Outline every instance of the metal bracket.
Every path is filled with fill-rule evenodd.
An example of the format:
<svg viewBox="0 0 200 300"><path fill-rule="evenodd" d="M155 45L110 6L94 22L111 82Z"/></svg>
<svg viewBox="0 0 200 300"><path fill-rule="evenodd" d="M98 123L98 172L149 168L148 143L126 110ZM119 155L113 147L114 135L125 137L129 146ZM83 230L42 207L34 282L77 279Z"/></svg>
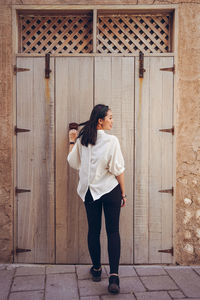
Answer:
<svg viewBox="0 0 200 300"><path fill-rule="evenodd" d="M30 71L30 69L24 68L19 68L15 65L14 64L14 68L13 72L14 70L14 75L18 74L16 73L19 72Z"/></svg>
<svg viewBox="0 0 200 300"><path fill-rule="evenodd" d="M50 78L50 71L51 73L50 66L50 55L48 52L45 56L45 78L48 78L46 79Z"/></svg>
<svg viewBox="0 0 200 300"><path fill-rule="evenodd" d="M161 68L160 71L169 71L175 73L175 64L173 67L165 68Z"/></svg>
<svg viewBox="0 0 200 300"><path fill-rule="evenodd" d="M172 128L166 129L159 129L159 131L163 132L172 133L173 136L174 134L174 125Z"/></svg>
<svg viewBox="0 0 200 300"><path fill-rule="evenodd" d="M144 73L146 70L144 68L144 55L140 50L139 55L139 78L143 78Z"/></svg>
<svg viewBox="0 0 200 300"><path fill-rule="evenodd" d="M174 255L173 246L172 248L163 250L158 250L158 252L165 253L169 253L173 256Z"/></svg>
<svg viewBox="0 0 200 300"><path fill-rule="evenodd" d="M25 132L30 132L30 129L26 129L18 128L16 125L14 130L15 132L15 134Z"/></svg>
<svg viewBox="0 0 200 300"><path fill-rule="evenodd" d="M15 192L16 194L21 193L31 192L31 190L29 189L20 189L16 187L15 190Z"/></svg>
<svg viewBox="0 0 200 300"><path fill-rule="evenodd" d="M174 188L172 187L171 189L159 190L160 193L171 193L173 197L174 192Z"/></svg>
<svg viewBox="0 0 200 300"><path fill-rule="evenodd" d="M28 249L16 248L16 252L15 250L16 254L20 253L29 252L32 250L30 249Z"/></svg>

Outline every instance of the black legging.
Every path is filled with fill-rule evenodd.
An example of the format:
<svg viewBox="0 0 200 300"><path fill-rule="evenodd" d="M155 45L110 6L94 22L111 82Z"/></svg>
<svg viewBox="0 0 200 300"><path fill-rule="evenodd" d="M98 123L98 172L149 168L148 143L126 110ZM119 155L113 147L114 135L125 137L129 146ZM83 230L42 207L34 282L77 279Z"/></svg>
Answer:
<svg viewBox="0 0 200 300"><path fill-rule="evenodd" d="M108 240L108 250L110 269L110 274L114 273L118 273L119 262L120 256L120 241L119 226L119 222L121 203L121 191L119 183L112 191L108 193L103 195L100 199L94 201L91 194L89 188L85 198L85 205L87 214L88 224L88 246L91 258L93 264L95 269L98 269L101 265L101 257L100 234L101 228L102 206L103 206L105 218L107 236Z"/></svg>

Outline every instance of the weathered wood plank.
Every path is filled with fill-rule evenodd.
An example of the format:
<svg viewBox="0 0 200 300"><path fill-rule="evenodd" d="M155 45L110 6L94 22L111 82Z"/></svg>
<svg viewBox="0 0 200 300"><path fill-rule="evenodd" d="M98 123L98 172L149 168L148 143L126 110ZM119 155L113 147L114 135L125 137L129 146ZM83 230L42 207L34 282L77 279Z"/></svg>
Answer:
<svg viewBox="0 0 200 300"><path fill-rule="evenodd" d="M17 184L18 188L30 189L31 193L18 194L18 247L31 249L31 252L18 255L18 262L47 263L54 263L54 97L53 93L54 79L54 75L53 60L51 60L51 79L44 79L44 59L40 58L35 59L31 58L19 58L17 63L19 67L30 68L30 71L17 74L17 126L21 128L27 128L31 130L30 133L19 133L17 136Z"/></svg>
<svg viewBox="0 0 200 300"><path fill-rule="evenodd" d="M172 247L172 224L173 220L172 211L172 196L168 194L160 194L159 190L172 188L172 168L173 164L172 157L173 151L172 142L172 135L168 133L161 133L159 129L172 127L173 111L173 73L159 71L163 67L169 67L173 65L173 58L159 57L144 58L144 67L146 71L143 79L139 79L138 69L139 67L138 59L136 65L136 123L135 138L136 142L135 193L135 233L134 237L135 245L135 263L171 263L172 259L170 254L162 254L157 251L163 249L168 249Z"/></svg>
<svg viewBox="0 0 200 300"><path fill-rule="evenodd" d="M162 168L162 189L170 189L173 185L173 135L170 133L161 133L162 139L161 138L162 156L162 162L161 160ZM173 73L171 72L159 71L161 72L163 89L162 108L162 128L172 128L173 124ZM173 198L171 194L162 194L162 201L161 199L162 207L162 242L161 240L162 249L169 249L172 247L173 243ZM161 63L160 68L165 68L173 66L173 57L169 58L163 58ZM172 256L169 254L161 253L161 259L163 263L172 263Z"/></svg>
<svg viewBox="0 0 200 300"><path fill-rule="evenodd" d="M56 245L57 249L56 254L56 263L75 263L80 262L82 263L89 262L89 257L86 244L87 234L87 226L85 218L85 213L82 201L78 196L76 191L78 182L78 172L70 168L67 162L68 146L68 124L71 122L81 122L88 119L93 105L93 58L56 58Z"/></svg>
<svg viewBox="0 0 200 300"><path fill-rule="evenodd" d="M103 104L110 105L110 102L112 98L112 92L110 86L111 86L110 82L111 78L111 59L102 57L103 58L98 57L100 58L95 58L95 66L94 85L95 89L94 100L94 105L99 104ZM102 263L108 263L108 259L106 241L107 240L105 228L105 224L104 213L102 219L101 240L101 259Z"/></svg>
<svg viewBox="0 0 200 300"><path fill-rule="evenodd" d="M103 58L99 57L95 59L95 104L102 103L109 105L111 108L113 113L114 123L113 129L111 133L117 136L120 141L126 164L126 189L129 200L127 208L123 208L120 225L121 231L121 240L122 248L121 263L133 263L133 163L133 118L134 114L133 110L134 104L134 58ZM106 234L103 227L102 234L102 262L107 262ZM129 151L126 151L128 147Z"/></svg>
<svg viewBox="0 0 200 300"><path fill-rule="evenodd" d="M133 263L134 250L133 235L133 227L134 211L133 207L134 201L134 139L134 88L135 90L134 81L134 72L135 74L134 58L122 58L121 73L121 82L122 80L121 89L121 136L120 141L122 150L125 160L125 179L126 191L128 198L127 207L123 208L121 214L120 227L122 247L121 254L121 258L120 262L125 264L129 264ZM118 121L116 118L116 122Z"/></svg>
<svg viewBox="0 0 200 300"><path fill-rule="evenodd" d="M17 126L23 128L29 129L33 131L33 119L32 115L33 107L32 109L33 101L32 102L33 94L33 75L34 63L32 58L25 59L21 59L17 58L17 66L20 67L28 68L32 71L25 73L17 74ZM34 246L32 242L34 229L33 202L33 198L30 193L18 194L17 216L17 247L23 248L27 248L32 249L31 253L24 254L16 257L17 262L34 262L34 258L33 256L34 250ZM33 171L32 155L30 156L31 149L33 148L33 141L32 134L23 133L17 136L17 142L17 187L31 189L33 189L32 182L33 178L32 169ZM24 84L26 84L26 89L24 89Z"/></svg>
<svg viewBox="0 0 200 300"><path fill-rule="evenodd" d="M148 241L149 237L148 228L148 211L149 201L148 197L149 189L148 179L149 167L149 155L148 151L149 139L149 113L150 109L149 104L149 87L150 83L149 78L149 58L145 58L144 63L144 67L146 71L144 74L144 78L139 78L139 60L137 57L136 61L135 78L135 183L134 216L134 263L148 263Z"/></svg>
<svg viewBox="0 0 200 300"><path fill-rule="evenodd" d="M158 192L159 190L171 188L173 180L172 175L172 168L173 164L172 157L173 153L172 142L172 134L160 132L159 129L172 127L173 105L173 73L161 72L160 68L165 67L169 67L173 65L173 58L150 58L150 80L151 84L150 95L150 116L150 141L149 148L150 154L149 191L149 199L150 203L149 210L149 262L152 263L156 262L167 263L173 262L171 254L162 254L157 251L161 249L168 249L172 247L172 222L173 218L172 213L172 195Z"/></svg>
<svg viewBox="0 0 200 300"><path fill-rule="evenodd" d="M161 159L162 158L161 137L159 130L161 128L162 116L162 78L160 75L159 67L161 58L150 61L150 97L149 101L150 105L149 133L149 262L152 263L157 262L161 262L161 255L158 251L161 247L161 243L162 229L161 220L162 216L161 213L162 207L161 200L162 196L158 191L161 190L162 182L162 178L161 174L162 170Z"/></svg>
<svg viewBox="0 0 200 300"><path fill-rule="evenodd" d="M142 13L145 9L146 13L158 14L163 13L167 13L171 12L176 8L176 4L170 4L163 7L159 4L155 5L146 5L142 4L136 6L136 0L117 0L115 3L115 0L109 1L111 0L99 0L94 4L93 0L87 1L89 0L83 0L73 1L73 5L71 0L67 0L64 5L58 2L62 1L60 0L55 1L60 5L48 3L41 5L39 0L32 0L35 3L31 3L30 4L30 0L26 0L27 3L24 0L24 4L16 5L18 4L13 2L13 9L21 9L28 12L28 13L32 13L38 10L43 12L47 10L54 12L62 10L71 10L75 12L80 10L85 11L91 10L95 8L101 10L101 13L110 13L110 10L113 11L113 3L114 5L115 13L118 14L121 12L126 13ZM129 4L127 9L123 4ZM12 0L16 2L19 0ZM51 0L45 0L48 2ZM26 4L27 4L29 4L28 8ZM40 6L37 5L40 4Z"/></svg>
<svg viewBox="0 0 200 300"><path fill-rule="evenodd" d="M80 76L79 83L79 89L81 96L79 103L80 110L79 114L81 122L88 120L93 107L93 97L94 89L93 78L94 58L85 58L80 61L81 67L78 75ZM78 263L91 263L91 259L90 259L88 250L87 241L87 235L88 229L84 203L79 198L79 209L78 213L79 221L79 237L78 248L79 254Z"/></svg>
<svg viewBox="0 0 200 300"><path fill-rule="evenodd" d="M56 57L98 57L111 57L111 54L109 53L75 53L77 54L71 53L67 54L67 53L65 54L54 54L51 56ZM173 53L145 53L145 57L170 57L175 54ZM138 56L138 52L136 53L112 53L112 58L113 56L120 57L136 57ZM17 53L16 56L19 57L30 57L30 54L24 53ZM32 57L45 57L45 54L32 53L31 56ZM98 44L98 46L97 49L99 46Z"/></svg>

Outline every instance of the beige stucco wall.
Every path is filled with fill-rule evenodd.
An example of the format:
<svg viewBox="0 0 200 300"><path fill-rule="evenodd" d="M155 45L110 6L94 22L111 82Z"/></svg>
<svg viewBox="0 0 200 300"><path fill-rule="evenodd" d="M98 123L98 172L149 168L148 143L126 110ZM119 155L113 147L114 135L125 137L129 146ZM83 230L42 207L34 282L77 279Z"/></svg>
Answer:
<svg viewBox="0 0 200 300"><path fill-rule="evenodd" d="M0 100L0 204L0 261L5 262L12 262L12 256L11 254L13 246L13 189L14 185L13 180L13 148L12 141L13 137L12 70L12 45L11 22L11 7L15 4L116 4L134 4L138 5L149 4L161 4L161 7L166 4L177 4L178 10L178 21L177 25L178 33L176 39L178 46L177 50L175 92L176 97L175 101L176 105L175 109L176 121L175 125L176 161L175 171L176 175L176 193L174 198L176 207L175 242L175 260L180 264L200 264L200 258L200 150L200 103L199 99L200 87L200 0L177 1L129 0L80 1L54 0L1 0L0 15L0 91L1 95Z"/></svg>

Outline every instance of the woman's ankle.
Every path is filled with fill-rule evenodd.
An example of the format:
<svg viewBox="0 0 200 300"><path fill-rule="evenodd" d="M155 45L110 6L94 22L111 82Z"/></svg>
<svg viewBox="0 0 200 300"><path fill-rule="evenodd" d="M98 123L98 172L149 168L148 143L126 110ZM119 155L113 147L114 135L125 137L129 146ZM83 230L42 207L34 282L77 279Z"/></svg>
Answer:
<svg viewBox="0 0 200 300"><path fill-rule="evenodd" d="M114 276L115 276L119 277L118 273L111 273L110 272L109 277Z"/></svg>
<svg viewBox="0 0 200 300"><path fill-rule="evenodd" d="M93 270L96 271L101 271L102 269L101 265L99 268L95 268L93 265Z"/></svg>

